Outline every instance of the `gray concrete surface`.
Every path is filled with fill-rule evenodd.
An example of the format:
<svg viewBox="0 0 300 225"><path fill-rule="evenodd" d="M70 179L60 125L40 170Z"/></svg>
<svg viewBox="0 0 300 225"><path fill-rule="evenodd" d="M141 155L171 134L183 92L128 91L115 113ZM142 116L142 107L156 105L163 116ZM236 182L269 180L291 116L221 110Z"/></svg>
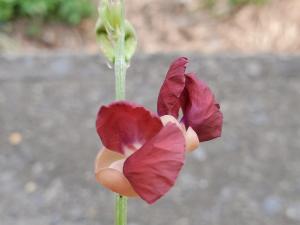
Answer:
<svg viewBox="0 0 300 225"><path fill-rule="evenodd" d="M202 145L201 149L190 155L175 188L156 204L151 207L140 200L134 199L129 201L129 225L286 225L296 225L300 223L300 56L273 56L269 55L255 56L207 56L191 55L190 71L196 71L201 78L207 81L215 92L221 104L225 119L223 135L221 139ZM95 183L93 175L93 163L95 155L101 145L94 128L95 115L100 105L110 102L113 98L114 79L112 73L101 58L97 56L80 55L24 56L2 55L0 61L0 225L106 225L113 224L113 195ZM138 103L144 104L154 110L159 87L169 64L174 55L139 55L133 61L128 73L128 98Z"/></svg>

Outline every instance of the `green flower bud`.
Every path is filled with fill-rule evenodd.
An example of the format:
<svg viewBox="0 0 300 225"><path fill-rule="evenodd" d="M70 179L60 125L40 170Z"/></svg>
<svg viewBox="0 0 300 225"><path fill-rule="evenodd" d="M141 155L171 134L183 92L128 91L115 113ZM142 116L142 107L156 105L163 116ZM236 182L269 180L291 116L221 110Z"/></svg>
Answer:
<svg viewBox="0 0 300 225"><path fill-rule="evenodd" d="M99 17L108 31L109 32L114 32L120 29L121 19L121 6L119 1L113 2L108 2L108 0L103 0L102 3L102 4L98 11L99 11Z"/></svg>
<svg viewBox="0 0 300 225"><path fill-rule="evenodd" d="M96 26L96 33L97 41L99 44L102 52L105 56L110 62L114 63L115 57L115 47L117 42L120 37L121 15L121 6L119 1L115 2L110 2L107 0L103 0L98 12L99 12L99 17ZM135 31L132 25L125 19L124 25L125 25L124 29L125 33L125 58L126 62L129 62L135 52L137 44L137 40Z"/></svg>

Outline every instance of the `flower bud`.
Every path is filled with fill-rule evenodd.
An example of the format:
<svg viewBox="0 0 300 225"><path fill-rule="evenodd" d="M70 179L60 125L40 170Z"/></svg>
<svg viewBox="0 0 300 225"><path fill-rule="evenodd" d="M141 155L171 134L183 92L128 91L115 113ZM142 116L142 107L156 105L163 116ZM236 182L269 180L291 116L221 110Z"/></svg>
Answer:
<svg viewBox="0 0 300 225"><path fill-rule="evenodd" d="M121 10L121 5L119 1L113 1L103 0L101 6L100 6L98 11L99 13L99 19L101 19L108 32L113 32L120 29L122 13Z"/></svg>
<svg viewBox="0 0 300 225"><path fill-rule="evenodd" d="M121 36L121 30L122 10L121 5L119 1L113 1L103 0L101 5L98 11L99 13L99 17L96 26L96 32L97 40L100 45L101 51L110 62L114 63L115 55L115 47L118 40ZM132 25L126 20L124 21L125 41L125 58L126 62L129 62L134 53L136 49L137 44L137 40L135 31Z"/></svg>

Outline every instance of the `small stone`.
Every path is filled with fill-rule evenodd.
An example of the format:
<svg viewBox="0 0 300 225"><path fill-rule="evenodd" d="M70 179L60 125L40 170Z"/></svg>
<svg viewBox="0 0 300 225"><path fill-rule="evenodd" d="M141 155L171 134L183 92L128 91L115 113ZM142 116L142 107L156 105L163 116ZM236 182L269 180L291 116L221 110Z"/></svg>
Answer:
<svg viewBox="0 0 300 225"><path fill-rule="evenodd" d="M265 197L263 204L263 208L266 214L270 216L272 216L279 213L281 210L282 209L281 200L279 197L275 196L270 196L266 198Z"/></svg>
<svg viewBox="0 0 300 225"><path fill-rule="evenodd" d="M286 209L286 216L290 219L296 221L300 221L300 203L297 203L299 204L295 204L290 206Z"/></svg>
<svg viewBox="0 0 300 225"><path fill-rule="evenodd" d="M12 132L14 133L11 133L9 137L9 141L11 145L19 145L22 141L22 137L21 133L17 132Z"/></svg>
<svg viewBox="0 0 300 225"><path fill-rule="evenodd" d="M37 190L37 186L36 183L35 183L31 181L25 184L25 191L28 193L32 193L36 191Z"/></svg>

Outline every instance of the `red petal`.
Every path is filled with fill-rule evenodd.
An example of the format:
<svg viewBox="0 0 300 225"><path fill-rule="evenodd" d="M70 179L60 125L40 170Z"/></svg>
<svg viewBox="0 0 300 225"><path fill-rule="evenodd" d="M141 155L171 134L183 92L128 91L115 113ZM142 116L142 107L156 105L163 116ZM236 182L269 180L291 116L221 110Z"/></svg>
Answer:
<svg viewBox="0 0 300 225"><path fill-rule="evenodd" d="M180 97L185 85L185 76L184 76L186 68L186 64L188 63L188 59L183 57L176 59L171 65L168 71L164 82L160 90L160 92L158 98L157 107L158 113L160 116L167 115L171 115L175 117L176 118L178 118L178 115L180 107Z"/></svg>
<svg viewBox="0 0 300 225"><path fill-rule="evenodd" d="M219 104L217 103L213 94L207 85L202 81L198 80L196 76L192 74L188 74L186 77L186 87L183 94L182 99L182 108L184 117L182 119L188 129L189 125L194 129L198 136L200 142L207 141L221 136L223 117L222 113L221 113Z"/></svg>
<svg viewBox="0 0 300 225"><path fill-rule="evenodd" d="M158 116L153 115L150 111L146 110L143 106L140 106L124 101L113 103L107 106L102 106L99 111L96 122L97 131L102 141L103 145L107 148L120 153L124 154L126 148L130 148L133 149L144 144L148 140L158 133L163 126Z"/></svg>
<svg viewBox="0 0 300 225"><path fill-rule="evenodd" d="M132 155L125 161L123 171L133 188L138 194L139 196L150 204L153 203L169 191L174 184L177 177L184 163L185 153L185 147L184 145L185 141L181 130L177 126L176 124L169 123L153 138Z"/></svg>

